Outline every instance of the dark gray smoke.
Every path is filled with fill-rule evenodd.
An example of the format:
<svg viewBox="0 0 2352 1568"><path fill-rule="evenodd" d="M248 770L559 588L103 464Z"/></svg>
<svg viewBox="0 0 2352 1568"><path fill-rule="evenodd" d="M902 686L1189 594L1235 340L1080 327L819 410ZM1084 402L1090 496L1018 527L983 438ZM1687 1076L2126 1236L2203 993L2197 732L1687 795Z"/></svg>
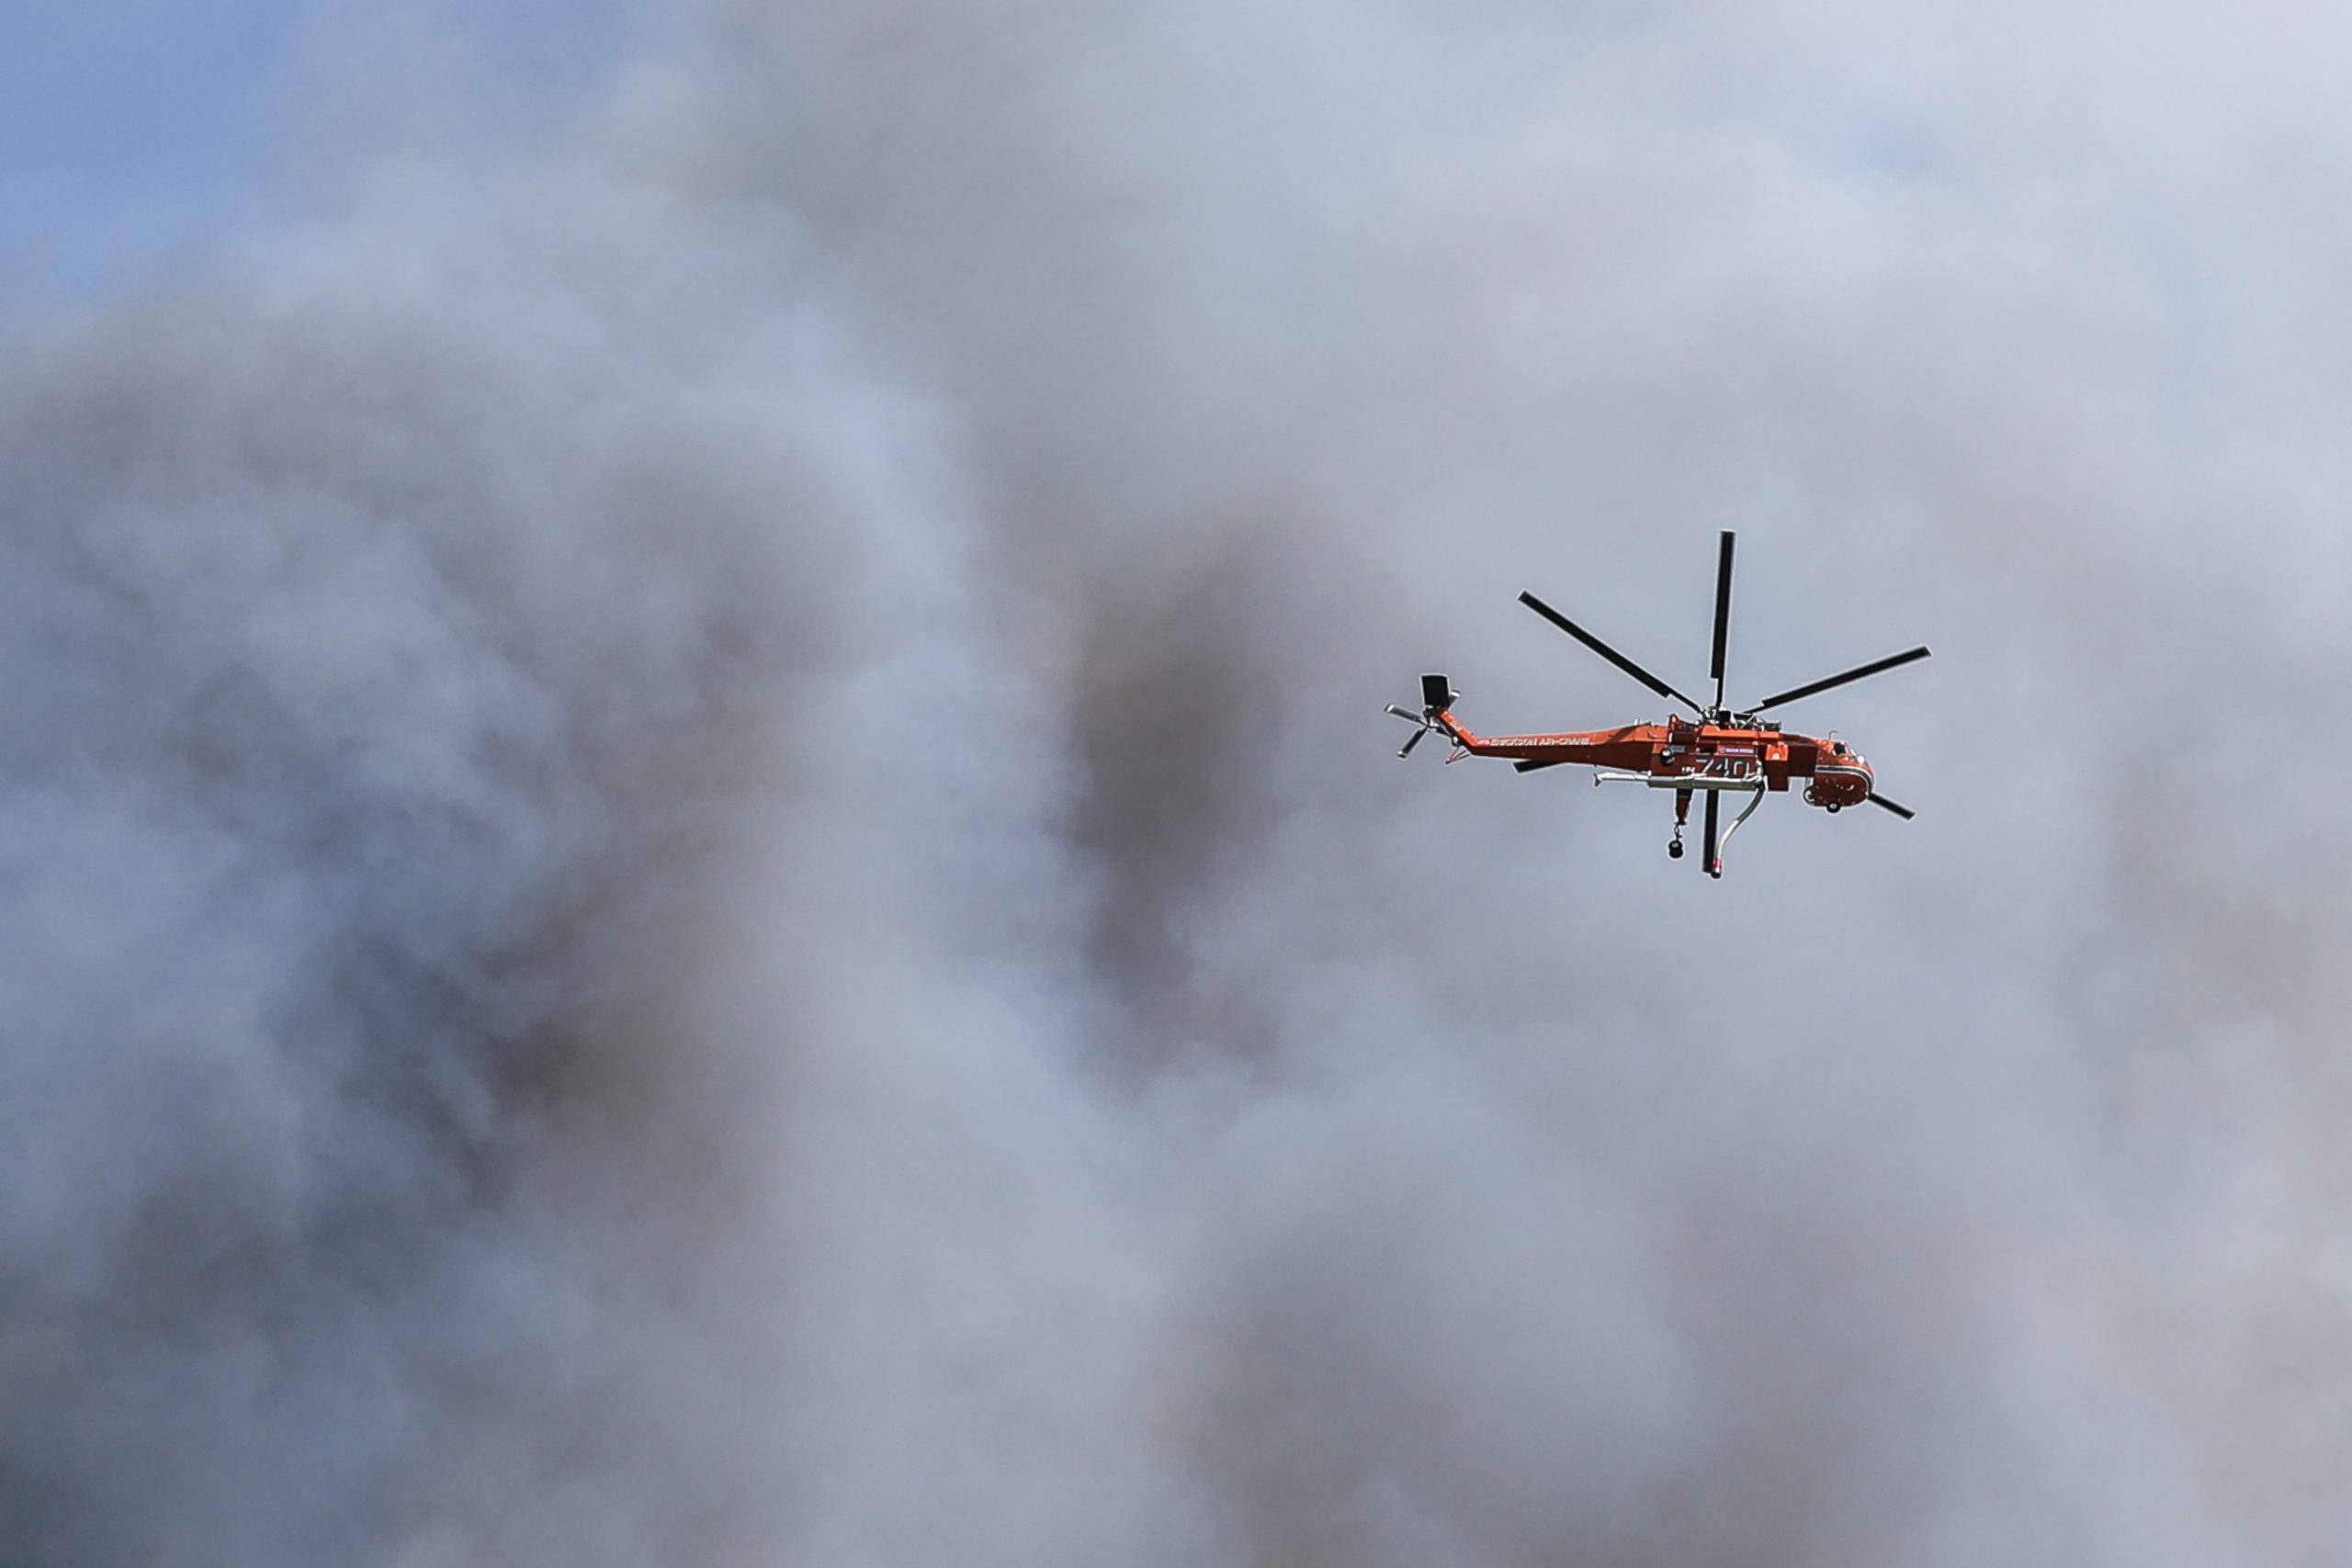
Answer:
<svg viewBox="0 0 2352 1568"><path fill-rule="evenodd" d="M2347 655L2341 115L2320 20L2192 8L1286 5L741 4L650 17L610 77L544 118L476 105L452 56L409 54L335 96L305 218L130 298L17 321L0 389L1 823L0 1562L35 1563L1593 1564L2331 1564L2344 1556L2352 1323L2338 1054L2347 908L2332 675ZM1741 530L1732 683L1749 696L1925 639L1939 657L1802 711L1858 742L1917 822L1770 803L1714 885L1667 857L1657 800L1415 756L1378 709L1442 667L1498 730L1656 717L1648 696L1510 603L1533 587L1678 681L1699 679L1715 528Z"/></svg>

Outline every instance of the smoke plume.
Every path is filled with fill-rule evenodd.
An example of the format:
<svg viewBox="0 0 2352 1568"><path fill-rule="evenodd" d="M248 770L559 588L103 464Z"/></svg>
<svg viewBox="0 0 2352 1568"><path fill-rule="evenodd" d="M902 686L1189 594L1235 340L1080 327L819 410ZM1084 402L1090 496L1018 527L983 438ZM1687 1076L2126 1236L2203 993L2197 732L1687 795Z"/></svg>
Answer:
<svg viewBox="0 0 2352 1568"><path fill-rule="evenodd" d="M2351 1540L2352 1285L2338 1054L2347 908L2330 673L2346 658L2345 137L2336 22L2276 8L1491 4L721 0L648 11L592 81L517 109L463 37L322 44L318 149L287 174L295 209L132 290L13 314L0 390L0 1560L28 1563L1538 1565L2335 1563ZM1699 679L1716 528L1740 530L1731 684L1752 697L1925 639L1938 658L1790 712L1854 740L1917 821L1769 803L1712 884L1664 850L1659 799L1392 752L1421 670L1447 670L1481 728L1586 728L1657 716L1647 695L1510 602L1533 588L1676 682Z"/></svg>

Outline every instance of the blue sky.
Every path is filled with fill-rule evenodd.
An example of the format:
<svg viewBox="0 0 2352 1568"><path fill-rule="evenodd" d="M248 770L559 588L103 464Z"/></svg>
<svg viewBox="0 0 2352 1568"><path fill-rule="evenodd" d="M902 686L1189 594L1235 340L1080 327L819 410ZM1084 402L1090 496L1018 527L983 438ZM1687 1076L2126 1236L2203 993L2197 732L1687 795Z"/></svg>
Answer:
<svg viewBox="0 0 2352 1568"><path fill-rule="evenodd" d="M300 0L223 0L201 7L114 0L68 6L9 0L0 60L0 245L10 291L87 288L135 261L175 248L249 209L263 183L272 147L284 133L295 44L307 7Z"/></svg>
<svg viewBox="0 0 2352 1568"><path fill-rule="evenodd" d="M211 0L201 6L168 0L0 0L0 291L12 302L85 295L138 281L265 209L307 121L356 54L346 42L356 26L384 26L382 7L356 7L342 0ZM493 74L528 83L591 76L618 48L628 7L617 0L495 0L459 7L408 6L407 13L440 28L459 27Z"/></svg>

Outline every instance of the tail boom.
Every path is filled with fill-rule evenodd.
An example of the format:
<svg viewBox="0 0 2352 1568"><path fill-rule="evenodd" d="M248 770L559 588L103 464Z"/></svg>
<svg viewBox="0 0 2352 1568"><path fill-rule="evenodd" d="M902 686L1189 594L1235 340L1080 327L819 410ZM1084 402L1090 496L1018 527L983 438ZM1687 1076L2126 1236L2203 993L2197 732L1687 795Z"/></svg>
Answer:
<svg viewBox="0 0 2352 1568"><path fill-rule="evenodd" d="M1436 722L1461 750L1472 754L1514 759L1547 764L1583 763L1602 767L1647 772L1667 737L1663 726L1638 725L1600 731L1491 737L1479 737L1447 711L1437 714Z"/></svg>

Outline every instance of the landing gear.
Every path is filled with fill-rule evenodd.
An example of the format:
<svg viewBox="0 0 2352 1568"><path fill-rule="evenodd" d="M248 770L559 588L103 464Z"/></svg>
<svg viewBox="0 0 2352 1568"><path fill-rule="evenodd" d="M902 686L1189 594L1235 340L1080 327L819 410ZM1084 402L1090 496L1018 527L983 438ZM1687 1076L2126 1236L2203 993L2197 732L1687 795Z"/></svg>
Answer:
<svg viewBox="0 0 2352 1568"><path fill-rule="evenodd" d="M1831 802L1825 807L1829 814L1835 814L1842 808L1842 803Z"/></svg>
<svg viewBox="0 0 2352 1568"><path fill-rule="evenodd" d="M1684 846L1680 839L1678 828L1677 836L1670 840L1668 846L1668 852L1670 858L1677 859L1681 858L1684 852Z"/></svg>
<svg viewBox="0 0 2352 1568"><path fill-rule="evenodd" d="M1676 795L1676 811L1673 835L1668 847L1669 858L1680 859L1685 852L1681 838L1683 829L1687 822L1692 792L1689 790L1677 790Z"/></svg>

